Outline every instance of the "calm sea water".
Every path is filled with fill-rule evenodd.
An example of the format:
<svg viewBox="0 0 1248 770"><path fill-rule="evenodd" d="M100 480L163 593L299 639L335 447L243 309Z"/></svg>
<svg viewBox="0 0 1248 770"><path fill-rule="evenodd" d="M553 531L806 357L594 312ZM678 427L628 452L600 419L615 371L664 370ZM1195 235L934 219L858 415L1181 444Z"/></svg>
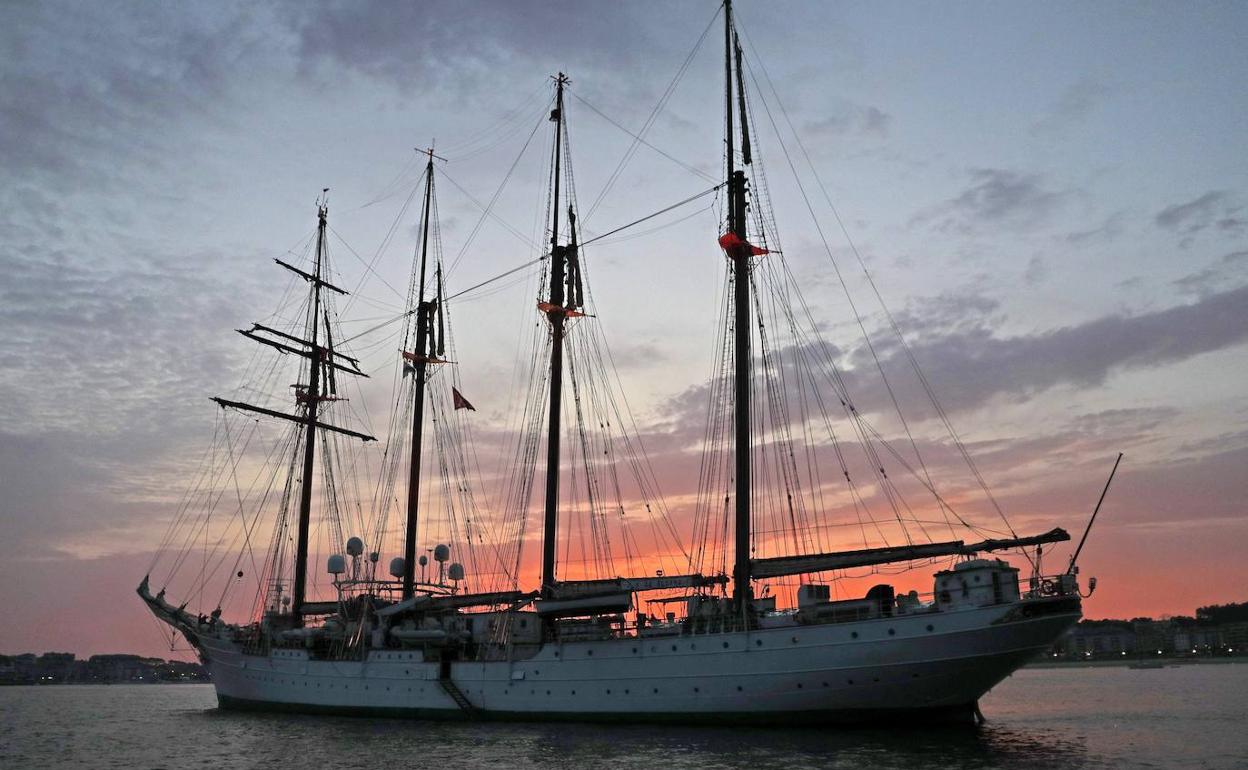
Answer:
<svg viewBox="0 0 1248 770"><path fill-rule="evenodd" d="M483 767L626 768L905 768L1248 768L1248 665L1228 664L1132 670L1126 668L1030 669L1017 673L986 697L981 704L989 723L980 728L777 730L528 724L466 724L316 717L239 715L216 710L214 693L209 685L0 687L0 768L365 768L426 767L449 770Z"/></svg>

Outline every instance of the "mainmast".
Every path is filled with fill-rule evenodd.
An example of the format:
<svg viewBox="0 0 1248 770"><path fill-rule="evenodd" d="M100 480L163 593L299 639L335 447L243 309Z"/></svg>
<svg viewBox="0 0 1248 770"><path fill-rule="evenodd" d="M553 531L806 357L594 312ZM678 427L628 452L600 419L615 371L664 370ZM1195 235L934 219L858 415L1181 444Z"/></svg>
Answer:
<svg viewBox="0 0 1248 770"><path fill-rule="evenodd" d="M434 153L429 148L426 170L419 277L417 286L416 333L415 352L403 354L411 363L414 380L407 513L405 532L404 565L402 581L402 595L405 600L414 596L415 579L417 526L418 520L424 406L427 365L437 361L442 351L443 341L440 334L435 341L431 332L434 316L441 304L441 284L440 265L435 300L426 302L424 295L433 193Z"/></svg>
<svg viewBox="0 0 1248 770"><path fill-rule="evenodd" d="M564 73L556 75L556 101L549 119L556 123L554 155L552 174L553 178L549 300L538 305L546 314L551 326L551 345L545 503L543 534L542 588L547 594L556 582L556 557L560 460L561 402L564 336L566 319L582 304L580 274L577 255L575 212L570 200L568 206L570 241L566 246L559 244L559 229L561 202L562 153L565 140L564 89L569 80Z"/></svg>
<svg viewBox="0 0 1248 770"><path fill-rule="evenodd" d="M741 127L741 149L743 164L751 164L741 65L741 54L733 24L731 0L725 0L725 147L728 200L727 236L724 240L726 253L732 264L734 290L733 311L734 340L735 468L735 528L734 599L741 608L752 599L750 557L751 535L751 325L750 308L751 260L753 251L747 240L746 213L747 180L744 171L735 169L735 147L733 88L734 52Z"/></svg>
<svg viewBox="0 0 1248 770"><path fill-rule="evenodd" d="M241 402L213 398L221 407L239 409L299 423L304 426L304 441L295 560L295 572L291 610L294 624L301 625L306 600L308 547L317 434L320 429L367 441L376 440L373 436L320 422L320 403L342 400L337 396L336 372L368 377L359 368L358 360L335 351L330 337L328 311L323 314L322 288L346 296L345 291L323 279L326 256L327 204L324 197L318 203L318 230L314 273L308 273L280 260L274 260L312 285L305 330L310 339L304 339L261 324L254 324L250 330L236 330L251 339L282 351L307 358L309 362L307 386L296 386L296 414L290 414ZM326 345L320 344L320 324L326 323ZM322 388L322 374L327 387Z"/></svg>

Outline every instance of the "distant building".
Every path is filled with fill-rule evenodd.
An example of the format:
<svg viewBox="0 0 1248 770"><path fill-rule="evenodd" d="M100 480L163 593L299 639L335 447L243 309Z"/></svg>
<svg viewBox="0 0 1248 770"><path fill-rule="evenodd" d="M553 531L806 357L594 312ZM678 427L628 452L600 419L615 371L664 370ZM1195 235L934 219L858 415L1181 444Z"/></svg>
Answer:
<svg viewBox="0 0 1248 770"><path fill-rule="evenodd" d="M73 680L76 667L76 656L71 653L47 652L39 656L36 661L38 672L38 681L47 682L67 682Z"/></svg>
<svg viewBox="0 0 1248 770"><path fill-rule="evenodd" d="M83 683L87 684L181 682L201 682L210 680L207 673L199 664L126 654L95 655L86 660L79 660L71 653L46 653L42 655L28 654L13 656L0 656L0 685Z"/></svg>
<svg viewBox="0 0 1248 770"><path fill-rule="evenodd" d="M1227 622L1218 626L1221 644L1226 648L1235 652L1248 652L1248 621Z"/></svg>
<svg viewBox="0 0 1248 770"><path fill-rule="evenodd" d="M1220 650L1222 646L1218 627L1194 626L1175 629L1173 635L1173 648L1177 654L1192 654L1207 653Z"/></svg>
<svg viewBox="0 0 1248 770"><path fill-rule="evenodd" d="M1068 632L1062 644L1062 648L1056 652L1059 656L1073 659L1078 658L1093 658L1115 656L1134 653L1136 649L1136 635L1128 623L1117 621L1093 621L1078 624Z"/></svg>

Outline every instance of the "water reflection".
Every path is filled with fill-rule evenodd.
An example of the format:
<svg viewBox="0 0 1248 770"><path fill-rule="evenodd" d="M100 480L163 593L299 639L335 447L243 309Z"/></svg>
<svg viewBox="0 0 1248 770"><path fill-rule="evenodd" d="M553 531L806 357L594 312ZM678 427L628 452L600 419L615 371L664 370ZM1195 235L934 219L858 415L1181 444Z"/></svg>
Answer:
<svg viewBox="0 0 1248 770"><path fill-rule="evenodd" d="M435 763L444 758L459 767L548 767L588 770L592 768L758 768L782 764L787 768L896 768L900 770L927 768L1078 768L1107 766L1090 758L1085 738L994 724L977 727L834 729L774 729L523 723L446 723L316 717L256 716L208 710L197 715L214 723L214 728L231 737L232 749L255 759L273 754L270 740L275 734L323 752L340 749L358 755L411 757Z"/></svg>
<svg viewBox="0 0 1248 770"><path fill-rule="evenodd" d="M981 727L832 729L764 729L487 723L477 724L231 713L217 710L210 686L73 686L0 688L0 768L163 768L329 766L337 770L418 766L425 770L467 770L471 768L647 768L891 768L906 770L1148 767L1165 768L1248 768L1248 665L1210 665L1160 671L1100 670L1023 671L1000 686L982 702L989 722Z"/></svg>

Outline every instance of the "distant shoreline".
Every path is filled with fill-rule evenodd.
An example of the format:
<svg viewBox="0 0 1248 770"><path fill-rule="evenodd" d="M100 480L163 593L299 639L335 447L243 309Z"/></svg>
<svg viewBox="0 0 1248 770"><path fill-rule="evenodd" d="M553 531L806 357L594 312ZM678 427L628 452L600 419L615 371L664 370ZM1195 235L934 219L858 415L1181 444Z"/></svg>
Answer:
<svg viewBox="0 0 1248 770"><path fill-rule="evenodd" d="M195 685L211 685L211 681L150 681L82 682L0 682L0 687L29 687L33 688L46 687L81 686L99 687L108 686L172 686Z"/></svg>
<svg viewBox="0 0 1248 770"><path fill-rule="evenodd" d="M1042 659L1027 663L1023 668L1036 669L1085 668L1108 667L1128 667L1142 663L1152 664L1159 663L1165 667L1195 665L1224 665L1240 663L1243 659L1235 657L1201 658L1181 658L1159 657L1141 659L1125 657L1121 659L1081 660L1064 661L1060 660L1048 660Z"/></svg>

